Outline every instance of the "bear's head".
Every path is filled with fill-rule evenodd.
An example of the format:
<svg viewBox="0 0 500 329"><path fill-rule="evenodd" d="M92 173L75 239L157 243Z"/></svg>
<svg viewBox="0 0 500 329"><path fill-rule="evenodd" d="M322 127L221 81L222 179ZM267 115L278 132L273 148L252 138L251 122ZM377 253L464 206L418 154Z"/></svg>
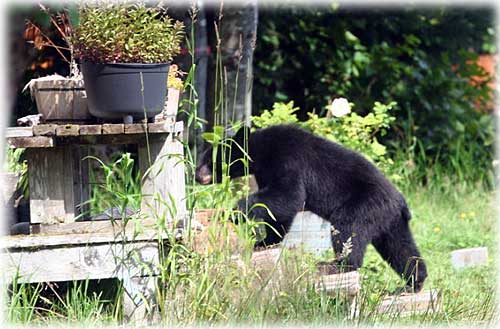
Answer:
<svg viewBox="0 0 500 329"><path fill-rule="evenodd" d="M239 129L237 133L232 137L226 138L217 144L215 150L213 145L211 145L202 152L198 159L198 165L196 169L195 178L197 182L203 185L209 184L213 182L220 183L222 179L224 167L231 178L241 177L248 173L246 169L245 159L248 159L248 155L245 151L245 137L248 138L250 133L249 128L245 127ZM225 163L228 167L224 166Z"/></svg>

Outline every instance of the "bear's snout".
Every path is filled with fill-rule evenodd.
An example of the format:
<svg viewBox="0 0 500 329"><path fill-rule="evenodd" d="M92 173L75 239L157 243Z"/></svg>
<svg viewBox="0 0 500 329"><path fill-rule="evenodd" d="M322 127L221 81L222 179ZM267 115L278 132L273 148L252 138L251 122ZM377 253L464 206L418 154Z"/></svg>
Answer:
<svg viewBox="0 0 500 329"><path fill-rule="evenodd" d="M212 180L212 174L210 169L207 165L203 165L201 166L200 166L196 169L195 180L199 183L203 185L211 184Z"/></svg>

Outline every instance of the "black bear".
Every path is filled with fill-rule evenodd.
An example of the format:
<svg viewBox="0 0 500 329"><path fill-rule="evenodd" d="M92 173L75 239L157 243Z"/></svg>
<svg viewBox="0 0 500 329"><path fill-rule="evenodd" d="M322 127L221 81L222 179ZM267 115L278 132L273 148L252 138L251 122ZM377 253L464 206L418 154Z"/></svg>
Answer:
<svg viewBox="0 0 500 329"><path fill-rule="evenodd" d="M332 236L333 247L337 252L351 237L352 249L345 262L352 270L361 267L367 244L372 243L378 252L407 283L407 290L420 291L427 276L426 268L410 231L409 222L411 215L403 196L373 164L361 155L338 144L317 136L291 125L277 125L250 133L247 128L240 129L233 138L226 141L230 147L225 148L225 159L230 165L229 174L231 178L243 176L246 172L254 175L259 188L257 192L249 196L248 200L242 200L237 204L241 210L249 209L256 203L265 204L274 216L274 220L264 207L254 207L249 216L264 221L274 228L279 234L268 228L266 237L262 244L268 245L280 242L299 211L308 210L331 222L336 231ZM196 180L203 185L213 181L212 148L208 148L202 155L196 171ZM249 158L247 172L243 161L237 161L243 157L244 136L248 136L247 154ZM220 181L221 175L222 152L218 152L215 171L217 175L215 181Z"/></svg>

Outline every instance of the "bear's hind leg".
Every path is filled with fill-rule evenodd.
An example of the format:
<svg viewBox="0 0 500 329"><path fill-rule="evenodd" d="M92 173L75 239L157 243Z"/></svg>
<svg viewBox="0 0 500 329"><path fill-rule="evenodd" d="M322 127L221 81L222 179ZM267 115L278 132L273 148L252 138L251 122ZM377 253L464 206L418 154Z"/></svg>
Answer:
<svg viewBox="0 0 500 329"><path fill-rule="evenodd" d="M426 266L420 255L419 251L415 243L409 227L409 223L405 220L401 219L396 226L389 232L384 233L372 241L375 248L380 254L390 265L406 282L406 290L416 292L420 291L427 276Z"/></svg>

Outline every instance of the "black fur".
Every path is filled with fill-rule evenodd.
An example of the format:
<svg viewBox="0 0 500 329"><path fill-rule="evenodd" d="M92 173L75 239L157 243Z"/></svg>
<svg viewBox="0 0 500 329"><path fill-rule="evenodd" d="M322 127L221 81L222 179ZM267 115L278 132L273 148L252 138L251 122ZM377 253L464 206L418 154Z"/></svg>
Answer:
<svg viewBox="0 0 500 329"><path fill-rule="evenodd" d="M332 241L335 251L340 253L343 244L351 237L352 249L346 264L355 270L361 266L367 245L371 242L381 255L406 281L409 288L417 291L421 289L427 274L425 264L421 258L409 228L410 213L404 198L372 163L359 154L340 145L314 135L293 126L277 125L251 133L248 140L248 152L250 157L249 172L254 174L260 190L248 198L248 206L258 203L266 204L277 220L273 221L263 207L255 207L250 215L271 224L280 234L267 229L267 235L262 244L268 245L280 242L289 228L294 217L300 210L308 210L331 222L340 233L332 235ZM202 176L212 172L212 148L205 150L197 170L197 180L203 182ZM243 162L236 162L230 169L231 178L244 176ZM243 157L243 152L233 145L230 156L231 162ZM243 137L245 129L241 129L230 143L237 143L243 146ZM241 209L245 209L247 200L241 200L237 206ZM219 166L222 158L219 151L217 163ZM220 181L220 173L216 179Z"/></svg>

